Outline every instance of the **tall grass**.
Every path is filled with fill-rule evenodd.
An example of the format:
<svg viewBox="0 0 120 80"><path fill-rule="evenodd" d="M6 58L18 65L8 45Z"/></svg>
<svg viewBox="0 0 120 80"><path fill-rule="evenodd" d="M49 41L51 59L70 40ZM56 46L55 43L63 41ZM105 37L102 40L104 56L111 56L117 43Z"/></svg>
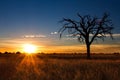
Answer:
<svg viewBox="0 0 120 80"><path fill-rule="evenodd" d="M9 55L1 54L0 57L0 80L119 80L120 78L120 57L116 59L112 59L112 56L111 59L102 59L102 60L97 58L90 60L75 58L74 58L72 54L72 58L70 55L62 55L61 59L60 56L61 55L51 56L53 57L46 55L31 55L27 56L22 54L17 54ZM106 55L105 55L106 57L108 56ZM98 56L100 55L95 55ZM59 58L56 58L57 57Z"/></svg>

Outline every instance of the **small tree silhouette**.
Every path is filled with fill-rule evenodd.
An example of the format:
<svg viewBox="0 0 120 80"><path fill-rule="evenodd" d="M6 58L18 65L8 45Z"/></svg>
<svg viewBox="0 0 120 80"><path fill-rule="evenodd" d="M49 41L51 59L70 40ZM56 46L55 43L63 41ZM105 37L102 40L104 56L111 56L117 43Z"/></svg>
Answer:
<svg viewBox="0 0 120 80"><path fill-rule="evenodd" d="M101 18L93 17L92 17L89 15L81 16L78 12L77 17L78 15L79 19L78 21L68 18L63 18L63 20L59 22L63 23L63 27L59 30L60 37L60 39L62 35L65 30L67 29L69 34L72 36L77 36L80 43L81 42L85 42L87 50L87 58L89 59L91 58L90 53L90 47L93 41L96 40L98 39L96 38L99 38L103 40L104 42L104 38L109 34L113 40L112 34L113 26L113 25L111 21L112 20L107 18L110 16L106 13L105 12Z"/></svg>

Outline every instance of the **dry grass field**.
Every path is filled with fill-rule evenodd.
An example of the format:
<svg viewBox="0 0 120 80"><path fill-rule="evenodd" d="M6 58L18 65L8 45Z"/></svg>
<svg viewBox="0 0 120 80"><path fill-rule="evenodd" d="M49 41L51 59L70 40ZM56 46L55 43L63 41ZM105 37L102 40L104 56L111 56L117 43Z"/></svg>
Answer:
<svg viewBox="0 0 120 80"><path fill-rule="evenodd" d="M43 54L26 55L24 54L0 54L0 80L120 80L120 56L119 54L115 55L106 55L102 54L96 55L92 55L92 59L91 60L87 60L85 57L85 55L75 54L68 54L70 55L64 54Z"/></svg>

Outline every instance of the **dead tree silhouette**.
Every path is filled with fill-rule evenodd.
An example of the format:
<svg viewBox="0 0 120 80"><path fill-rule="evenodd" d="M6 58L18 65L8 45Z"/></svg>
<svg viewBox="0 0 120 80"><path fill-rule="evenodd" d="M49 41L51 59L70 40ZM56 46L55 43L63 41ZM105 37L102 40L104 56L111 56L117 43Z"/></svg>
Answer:
<svg viewBox="0 0 120 80"><path fill-rule="evenodd" d="M64 19L59 22L63 24L63 27L58 31L60 35L60 39L61 38L63 33L66 29L68 30L68 34L72 35L70 36L78 37L79 42L85 42L87 50L87 58L89 59L91 58L90 51L90 47L94 40L97 40L99 38L103 40L104 42L104 38L109 34L112 39L113 39L112 32L111 32L113 29L113 25L111 19L109 19L109 14L105 13L103 15L101 18L95 17L93 17L89 15L81 16L78 12L77 17L78 15L79 19L78 21L68 18L62 18Z"/></svg>

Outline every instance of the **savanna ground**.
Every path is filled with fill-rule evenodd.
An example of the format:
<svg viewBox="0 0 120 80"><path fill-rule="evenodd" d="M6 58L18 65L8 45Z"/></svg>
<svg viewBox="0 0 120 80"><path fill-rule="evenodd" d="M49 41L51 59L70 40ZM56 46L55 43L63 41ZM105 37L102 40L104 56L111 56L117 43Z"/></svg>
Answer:
<svg viewBox="0 0 120 80"><path fill-rule="evenodd" d="M35 54L31 55L19 54L0 54L0 80L120 80L120 56L119 54L115 54L107 55L103 54L95 55L97 54L92 55L92 59L91 60L87 60L86 57L86 55L80 54L46 54Z"/></svg>

